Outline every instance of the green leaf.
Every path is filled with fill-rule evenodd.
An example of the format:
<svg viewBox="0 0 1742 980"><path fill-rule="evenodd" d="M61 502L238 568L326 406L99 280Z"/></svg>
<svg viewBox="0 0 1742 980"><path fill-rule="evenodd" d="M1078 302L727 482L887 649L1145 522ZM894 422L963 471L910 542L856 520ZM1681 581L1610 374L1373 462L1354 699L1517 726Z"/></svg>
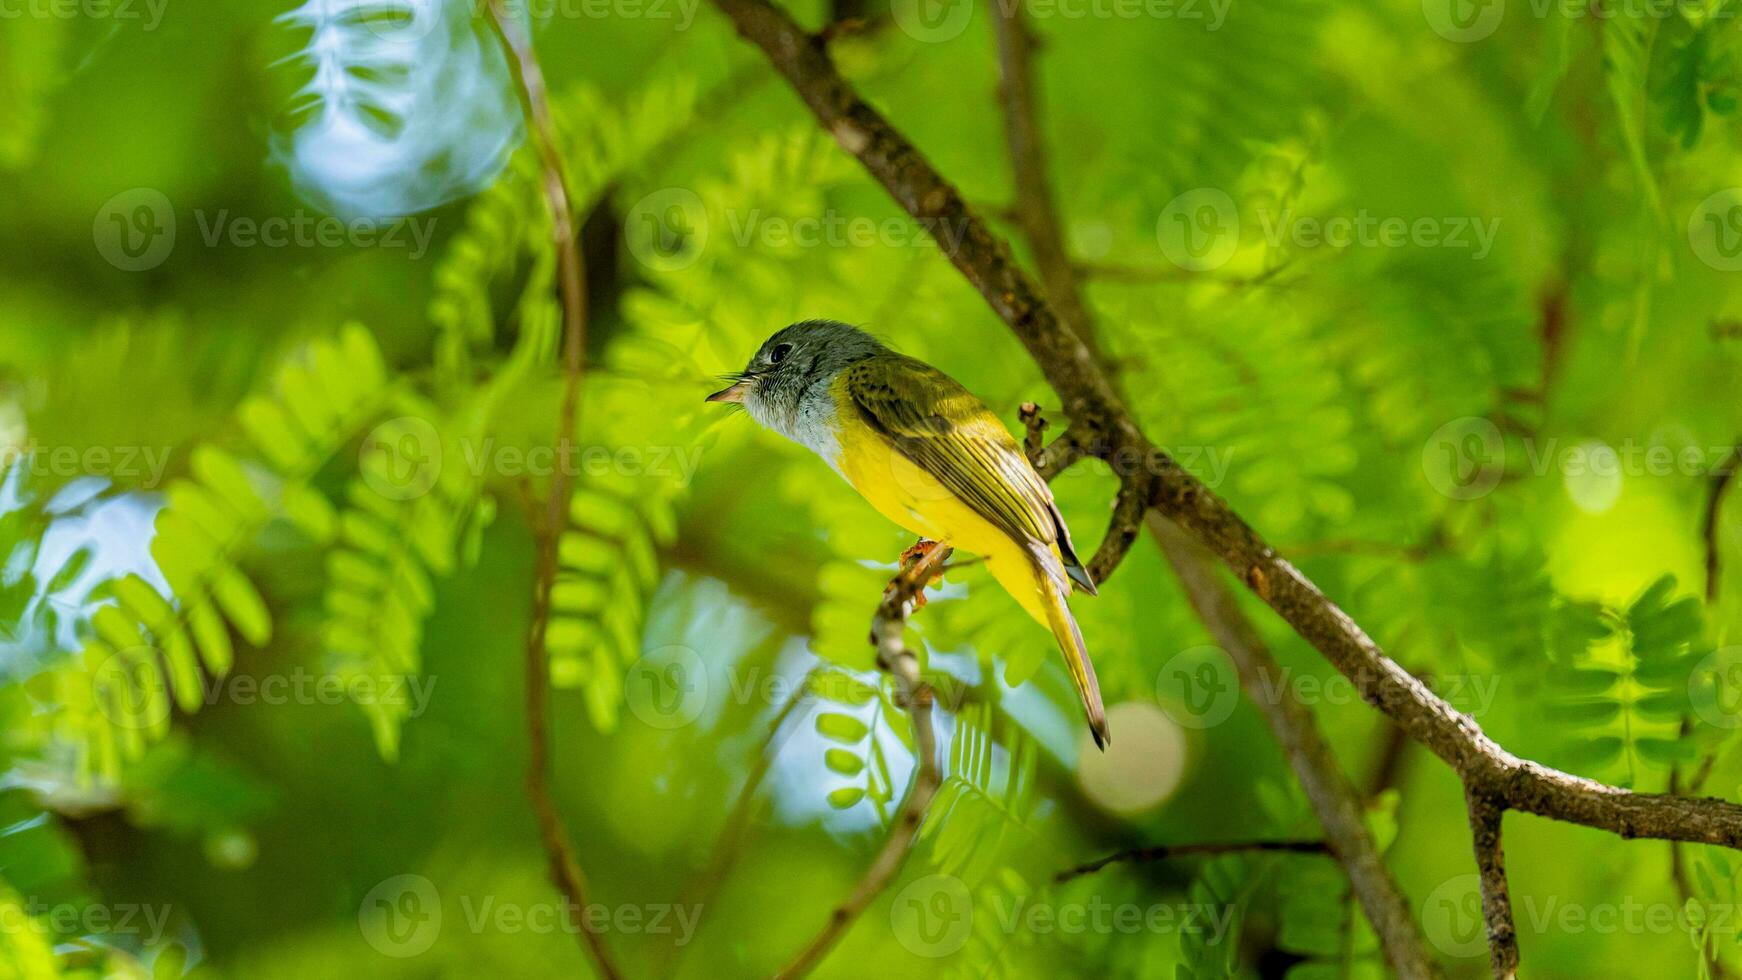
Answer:
<svg viewBox="0 0 1742 980"><path fill-rule="evenodd" d="M815 725L817 732L824 737L845 744L856 744L864 740L869 733L869 727L857 718L849 715L831 712L824 712L817 715Z"/></svg>
<svg viewBox="0 0 1742 980"><path fill-rule="evenodd" d="M825 753L825 763L829 769L840 774L848 776L856 775L864 769L865 765L864 760L849 750L838 748L830 748Z"/></svg>
<svg viewBox="0 0 1742 980"><path fill-rule="evenodd" d="M830 792L827 797L828 804L835 809L847 809L859 803L866 796L866 790L859 786L849 786L836 789Z"/></svg>
<svg viewBox="0 0 1742 980"><path fill-rule="evenodd" d="M263 599L248 578L233 567L227 566L218 570L216 579L213 583L213 594L218 604L245 639L255 646L263 646L270 638L272 629L270 616Z"/></svg>

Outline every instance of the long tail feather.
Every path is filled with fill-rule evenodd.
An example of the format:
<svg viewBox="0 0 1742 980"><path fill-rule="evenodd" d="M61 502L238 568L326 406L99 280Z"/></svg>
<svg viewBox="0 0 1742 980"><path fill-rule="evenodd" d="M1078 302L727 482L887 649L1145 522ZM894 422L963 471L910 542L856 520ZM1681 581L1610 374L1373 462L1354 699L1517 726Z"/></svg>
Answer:
<svg viewBox="0 0 1742 980"><path fill-rule="evenodd" d="M1081 632L1073 617L1066 601L1071 589L1071 579L1062 574L1051 554L1035 555L1036 571L1042 587L1047 623L1057 640L1068 670L1080 696L1089 726L1098 747L1104 750L1111 738L1096 674Z"/></svg>

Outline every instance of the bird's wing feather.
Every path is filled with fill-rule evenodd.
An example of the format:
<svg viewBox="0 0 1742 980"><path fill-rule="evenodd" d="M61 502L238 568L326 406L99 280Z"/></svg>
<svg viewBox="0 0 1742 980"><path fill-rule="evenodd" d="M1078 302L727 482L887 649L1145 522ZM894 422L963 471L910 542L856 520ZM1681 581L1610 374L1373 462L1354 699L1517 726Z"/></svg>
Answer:
<svg viewBox="0 0 1742 980"><path fill-rule="evenodd" d="M889 353L858 362L845 371L846 390L869 424L890 440L894 447L989 521L1018 540L1071 547L1048 486L1034 470L1011 435L981 401L949 376L916 359Z"/></svg>

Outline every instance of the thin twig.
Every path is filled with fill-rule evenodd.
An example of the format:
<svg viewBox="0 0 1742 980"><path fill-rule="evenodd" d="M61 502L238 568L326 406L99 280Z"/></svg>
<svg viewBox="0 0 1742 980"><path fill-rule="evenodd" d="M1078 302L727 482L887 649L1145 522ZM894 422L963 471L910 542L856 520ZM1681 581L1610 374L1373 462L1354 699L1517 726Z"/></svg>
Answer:
<svg viewBox="0 0 1742 980"><path fill-rule="evenodd" d="M1015 190L1014 211L1035 262L1047 300L1063 321L1074 326L1089 321L1049 188L1044 145L1040 132L1037 88L1032 67L1034 41L1020 2L989 2L1000 66L999 97ZM1079 331L1079 337L1098 357L1102 354L1093 334Z"/></svg>
<svg viewBox="0 0 1742 980"><path fill-rule="evenodd" d="M526 790L537 820L552 879L565 896L565 913L600 975L610 980L621 977L599 932L587 925L586 910L590 905L586 879L551 793L548 727L549 673L547 635L557 564L557 541L568 519L571 456L576 428L581 380L584 373L587 311L585 285L561 158L557 150L546 85L530 39L508 11L503 0L490 0L491 19L513 64L540 165L547 207L551 218L563 318L564 380L556 438L557 458L564 464L555 467L543 520L538 525L533 605L526 647L526 703L528 747Z"/></svg>
<svg viewBox="0 0 1742 980"><path fill-rule="evenodd" d="M1023 402L1019 408L1019 418L1025 429L1023 444L1024 452L1031 462L1041 456L1044 451L1044 431L1049 424L1042 414L1040 408L1033 402Z"/></svg>
<svg viewBox="0 0 1742 980"><path fill-rule="evenodd" d="M932 724L933 690L921 677L918 659L906 648L902 634L925 586L941 568L951 549L938 543L893 579L873 617L870 635L879 667L892 675L898 692L898 702L907 706L913 727L916 762L914 780L892 823L883 846L851 894L834 909L824 927L796 957L776 975L783 980L804 976L822 960L875 897L893 880L912 845L940 783L935 736Z"/></svg>
<svg viewBox="0 0 1742 980"><path fill-rule="evenodd" d="M1093 861L1058 872L1053 881L1060 883L1098 871L1107 866L1116 863L1156 862L1184 856L1212 856L1230 853L1260 851L1327 854L1331 850L1324 841L1260 841L1166 845L1126 849Z"/></svg>
<svg viewBox="0 0 1742 980"><path fill-rule="evenodd" d="M1504 807L1479 790L1467 789L1466 796L1469 821L1472 831L1474 852L1479 874L1483 913L1489 940L1494 980L1516 980L1519 963L1519 951L1505 869L1501 835Z"/></svg>
<svg viewBox="0 0 1742 980"><path fill-rule="evenodd" d="M838 143L853 155L912 218L961 230L942 246L945 254L1023 344L1060 398L1064 413L1083 431L1083 441L1113 456L1146 461L1153 493L1151 504L1202 543L1303 638L1353 683L1363 700L1389 716L1471 784L1494 793L1505 807L1612 832L1620 836L1688 840L1742 848L1742 806L1713 798L1690 799L1631 791L1562 772L1513 755L1490 739L1479 726L1390 658L1351 618L1278 553L1220 497L1145 436L1091 352L1042 300L1038 289L1010 259L1009 250L968 207L959 192L838 73L825 48L768 0L713 0L741 35L756 45Z"/></svg>

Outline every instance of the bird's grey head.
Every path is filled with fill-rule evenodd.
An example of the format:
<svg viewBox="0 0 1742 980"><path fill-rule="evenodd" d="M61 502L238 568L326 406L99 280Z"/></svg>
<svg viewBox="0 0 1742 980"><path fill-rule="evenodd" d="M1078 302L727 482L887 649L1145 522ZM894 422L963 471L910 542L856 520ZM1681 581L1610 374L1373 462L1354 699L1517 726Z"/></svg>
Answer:
<svg viewBox="0 0 1742 980"><path fill-rule="evenodd" d="M828 398L828 388L840 371L854 363L888 350L883 344L865 332L847 324L826 320L806 320L783 328L765 341L730 387L707 397L709 401L740 402L757 422L782 434L795 437L802 409L811 399Z"/></svg>

